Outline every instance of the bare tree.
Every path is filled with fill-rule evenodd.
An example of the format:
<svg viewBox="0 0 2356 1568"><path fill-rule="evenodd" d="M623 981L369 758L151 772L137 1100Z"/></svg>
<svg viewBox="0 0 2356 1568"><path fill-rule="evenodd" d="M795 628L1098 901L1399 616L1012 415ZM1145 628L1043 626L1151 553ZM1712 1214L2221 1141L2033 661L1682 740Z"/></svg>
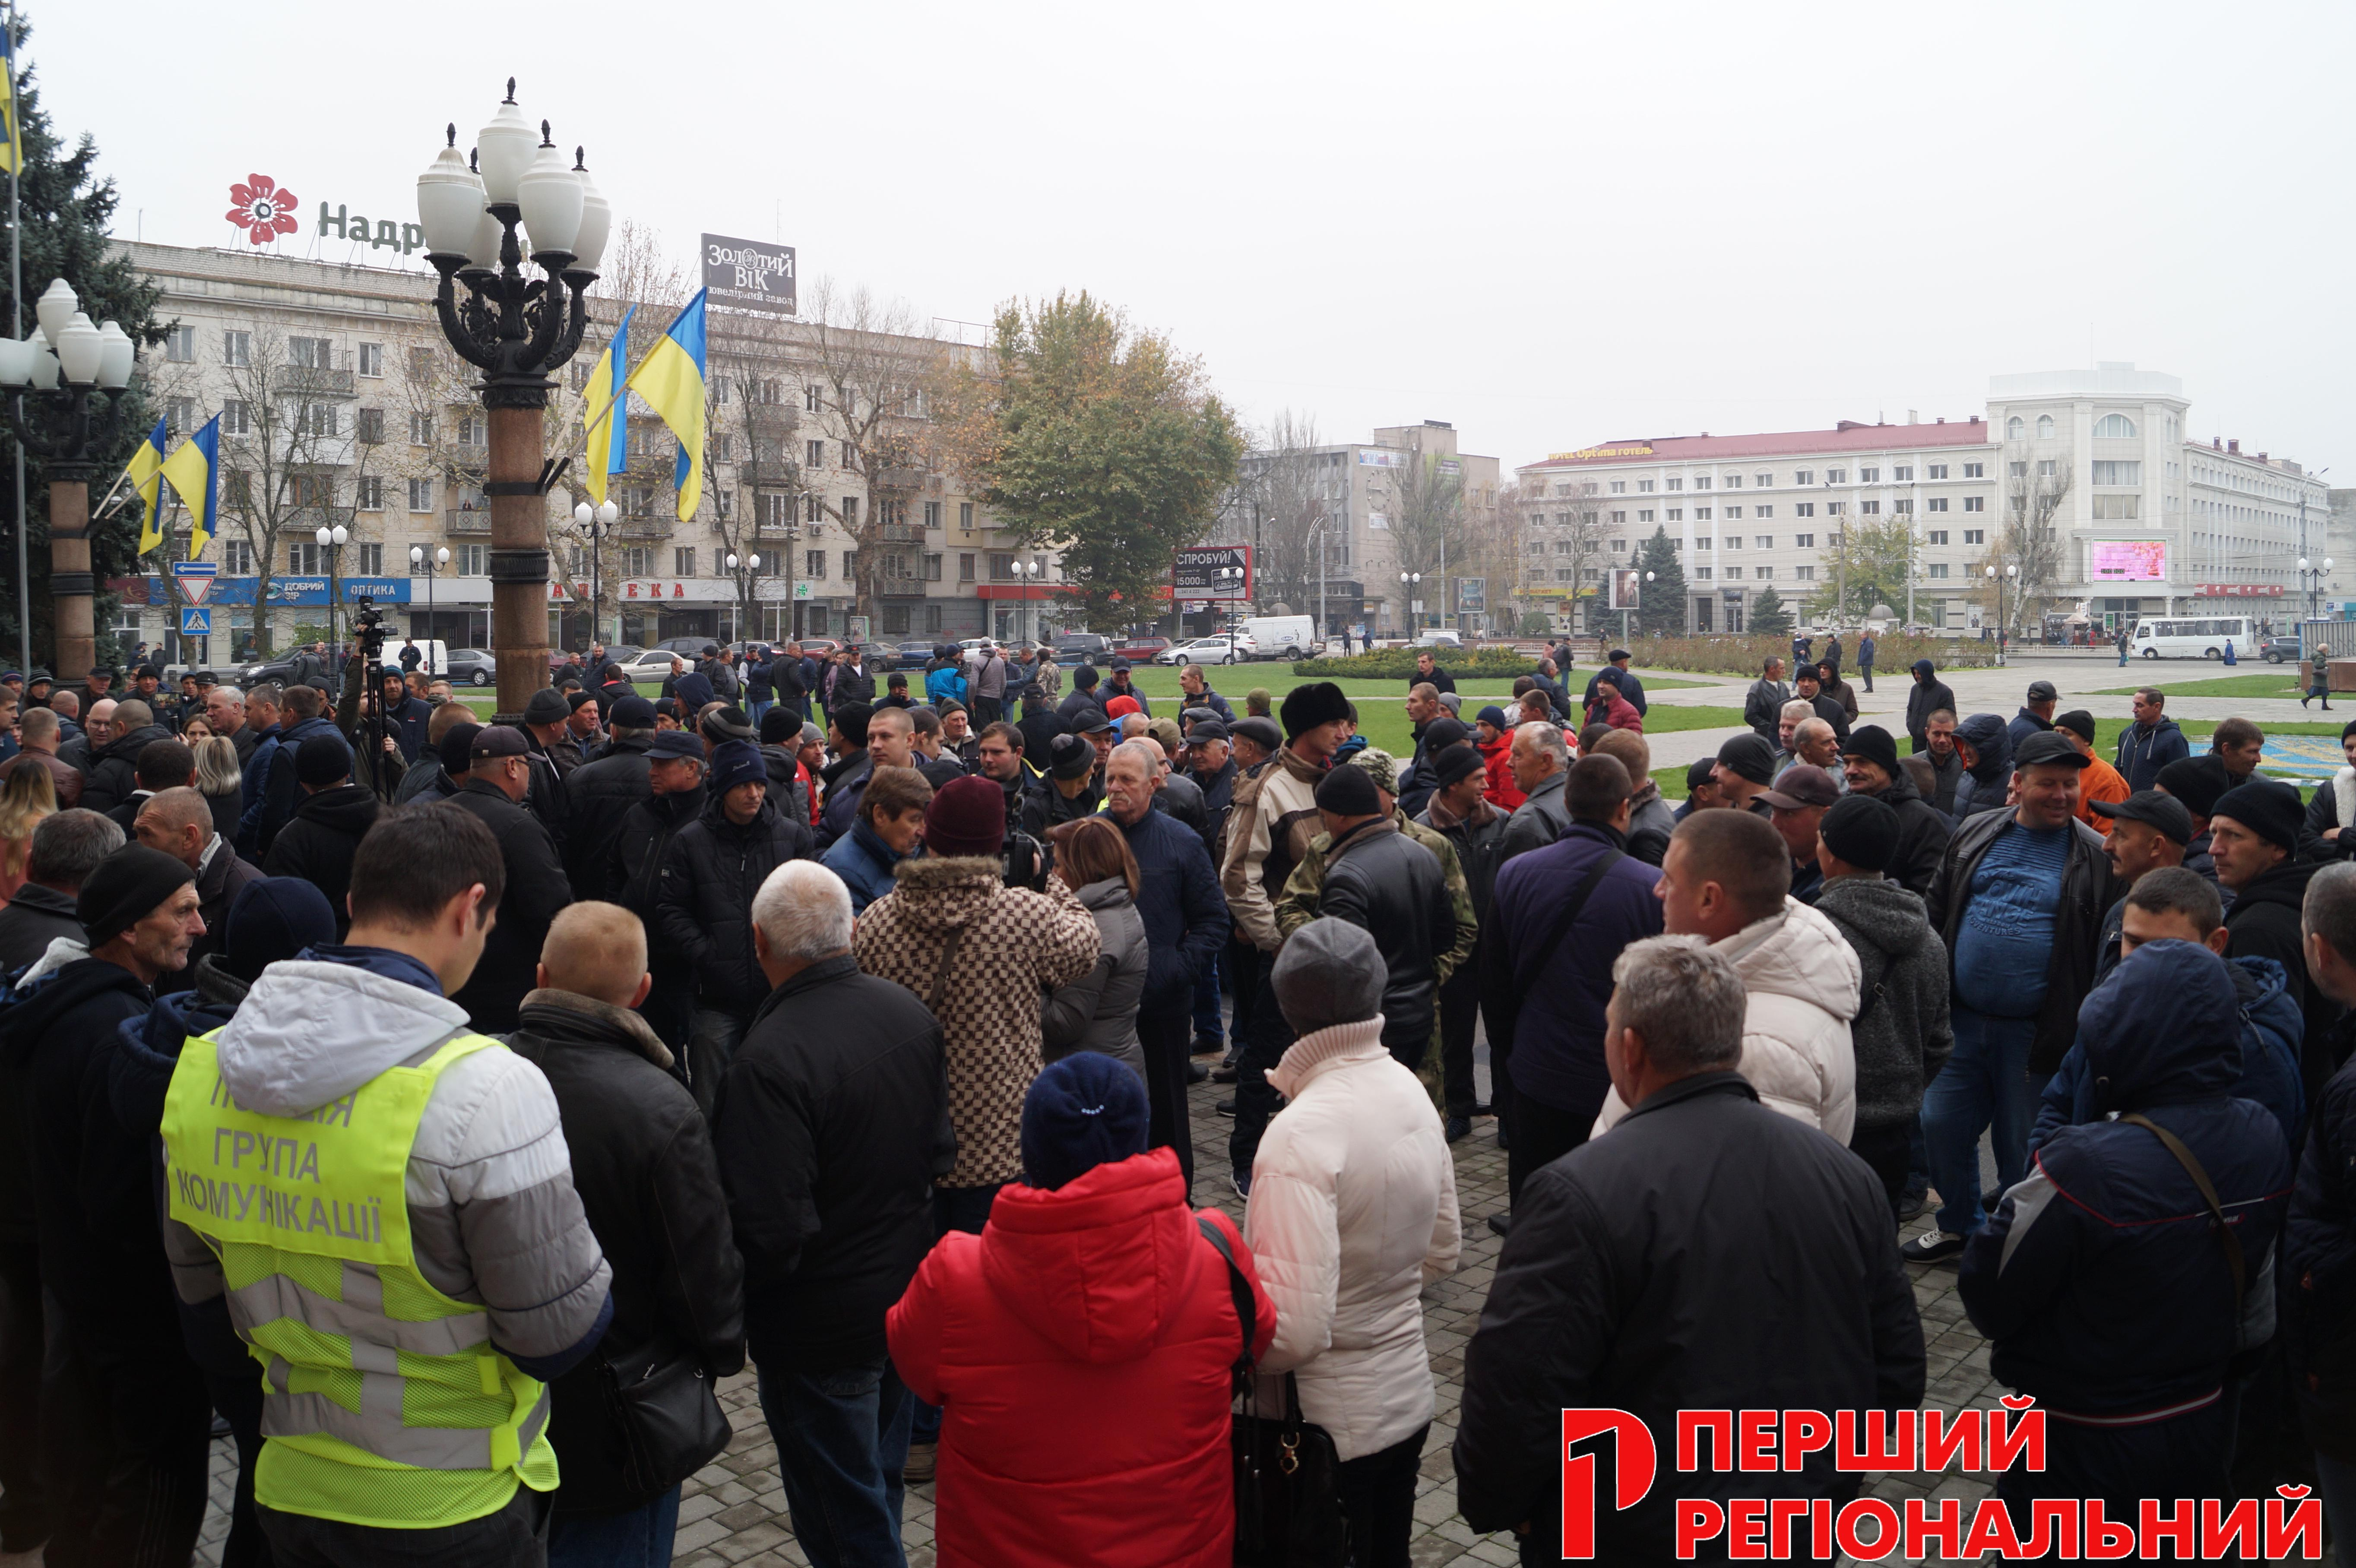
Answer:
<svg viewBox="0 0 2356 1568"><path fill-rule="evenodd" d="M2028 443L2015 443L2008 451L2003 495L2004 517L1987 553L1971 568L1976 598L2003 619L2000 630L2011 635L2029 618L2030 605L2041 610L2066 575L2064 551L2055 521L2071 491L2073 476L2067 458L2037 458ZM1992 565L1997 576L1987 575Z"/></svg>
<svg viewBox="0 0 2356 1568"><path fill-rule="evenodd" d="M1220 531L1228 540L1254 543L1255 600L1261 605L1280 602L1296 609L1314 604L1318 591L1320 549L1333 560L1331 534L1322 526L1343 512L1346 475L1328 460L1312 416L1280 410L1242 463Z"/></svg>
<svg viewBox="0 0 2356 1568"><path fill-rule="evenodd" d="M227 366L228 394L222 407L219 535L250 549L255 584L253 616L257 649L266 657L273 649L269 592L284 560L311 556L308 536L317 528L353 524L366 485L385 484L393 463L383 443L361 440L351 401L352 367L327 363L326 340L286 336L273 325L259 324L244 336L242 361ZM281 543L294 548L282 557Z"/></svg>
<svg viewBox="0 0 2356 1568"><path fill-rule="evenodd" d="M801 504L801 468L794 447L800 417L796 388L787 371L792 332L781 318L746 312L725 318L724 334L715 346L707 416L714 444L713 458L733 467L734 489L714 485L712 527L720 539L716 567L732 578L745 636L766 636L763 617L765 583L778 583L790 602L791 551L800 531L795 520Z"/></svg>
<svg viewBox="0 0 2356 1568"><path fill-rule="evenodd" d="M882 301L862 287L845 291L822 277L802 300L802 326L796 336L805 382L819 391L815 424L835 442L842 472L830 492L820 488L816 474L804 474L819 518L839 524L852 547L851 582L857 613L874 615L884 575L896 564L905 575L907 546L921 546L925 530L907 517L911 503L943 487L934 467L940 452L928 424L927 389L946 376L943 346L919 335L920 323L905 303Z"/></svg>

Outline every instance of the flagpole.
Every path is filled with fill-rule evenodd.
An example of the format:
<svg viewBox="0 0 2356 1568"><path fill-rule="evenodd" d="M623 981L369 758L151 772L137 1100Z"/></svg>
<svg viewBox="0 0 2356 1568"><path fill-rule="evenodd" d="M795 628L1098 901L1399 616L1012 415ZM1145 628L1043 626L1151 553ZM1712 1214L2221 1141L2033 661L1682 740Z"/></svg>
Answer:
<svg viewBox="0 0 2356 1568"><path fill-rule="evenodd" d="M16 539L16 569L19 589L19 663L28 680L33 667L31 660L27 511L25 453L20 441L15 452ZM10 203L12 338L22 339L20 193L21 164L25 154L20 132L11 135ZM22 124L15 100L18 78L15 68L16 0L8 0L6 21L8 49L8 102L6 110L14 124ZM23 414L22 393L16 400L16 411L20 427Z"/></svg>

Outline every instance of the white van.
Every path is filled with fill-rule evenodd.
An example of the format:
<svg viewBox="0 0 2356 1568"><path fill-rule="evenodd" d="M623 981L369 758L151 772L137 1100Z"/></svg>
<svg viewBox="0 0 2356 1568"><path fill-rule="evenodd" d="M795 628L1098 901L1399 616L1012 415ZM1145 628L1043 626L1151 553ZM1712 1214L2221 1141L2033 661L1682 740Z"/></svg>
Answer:
<svg viewBox="0 0 2356 1568"><path fill-rule="evenodd" d="M2131 651L2146 658L2176 657L2222 659L2226 643L2232 641L2237 658L2257 653L2254 621L2244 615L2198 618L2139 620L2131 640Z"/></svg>
<svg viewBox="0 0 2356 1568"><path fill-rule="evenodd" d="M1253 658L1293 660L1308 656L1316 640L1312 618L1307 615L1245 617L1237 628L1240 634L1250 638L1254 645Z"/></svg>
<svg viewBox="0 0 2356 1568"><path fill-rule="evenodd" d="M388 638L382 647L382 664L401 666L402 650L412 645L417 649L421 662L418 668L438 674L446 674L449 667L449 650L444 641L411 641Z"/></svg>

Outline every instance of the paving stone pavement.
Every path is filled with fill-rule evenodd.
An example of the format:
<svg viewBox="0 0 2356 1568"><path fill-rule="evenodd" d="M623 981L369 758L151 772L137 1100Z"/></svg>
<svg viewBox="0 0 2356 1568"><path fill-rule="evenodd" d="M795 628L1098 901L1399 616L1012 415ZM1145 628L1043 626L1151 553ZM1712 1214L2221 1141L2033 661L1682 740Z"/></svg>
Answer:
<svg viewBox="0 0 2356 1568"><path fill-rule="evenodd" d="M1483 1119L1453 1149L1465 1240L1459 1271L1423 1292L1426 1331L1436 1388L1436 1413L1421 1464L1412 1560L1417 1568L1512 1564L1518 1561L1509 1537L1476 1535L1458 1518L1450 1454L1461 1392L1464 1349L1478 1322L1502 1243L1484 1221L1505 1206L1506 1157L1495 1146L1494 1122ZM776 1460L749 1371L722 1384L722 1399L737 1433L727 1453L684 1485L674 1562L681 1568L808 1568L794 1540ZM1987 1345L1965 1319L1952 1266L1911 1267L1928 1343L1928 1403L1951 1411L1967 1405L1992 1409L2001 1389L1989 1380ZM1196 1159L1195 1201L1222 1207L1240 1222L1243 1205L1226 1180L1226 1138L1232 1122L1215 1114L1215 1102L1229 1091L1207 1083L1193 1090L1190 1107ZM232 1474L231 1449L225 1438L214 1445L212 1498L198 1557L209 1568L218 1568ZM911 1568L930 1568L935 1561L933 1489L929 1485L908 1488L903 1534ZM1892 1499L1929 1492L1963 1497L1968 1510L1989 1488L1952 1476L1929 1488L1919 1477L1872 1477L1872 1490Z"/></svg>

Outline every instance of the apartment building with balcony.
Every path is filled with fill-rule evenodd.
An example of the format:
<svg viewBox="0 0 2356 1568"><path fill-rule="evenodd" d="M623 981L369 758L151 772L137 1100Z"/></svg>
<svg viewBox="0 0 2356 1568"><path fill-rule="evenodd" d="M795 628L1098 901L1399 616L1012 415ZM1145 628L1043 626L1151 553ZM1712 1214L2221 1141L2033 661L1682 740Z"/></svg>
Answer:
<svg viewBox="0 0 2356 1568"><path fill-rule="evenodd" d="M277 645L322 632L331 597L371 596L409 635L488 645L490 515L482 493L488 434L470 369L447 349L434 317L428 275L232 251L125 242L117 247L163 289L168 342L141 363L176 441L220 414L225 471L220 525L205 555L219 564L213 639L187 651L200 661L240 658L263 616ZM1052 553L1018 551L954 478L916 464L867 474L853 436L875 426L860 410L847 420L803 324L713 312L710 342L706 490L693 519L676 517L670 434L633 395L627 406L631 465L609 485L621 519L592 539L571 521L583 466L580 416L590 374L621 309L592 293L592 329L551 395L552 449L574 460L549 503L551 638L561 646L587 643L593 587L604 638L643 645L675 636L843 636L853 628L860 543L880 550L867 635L873 638L1028 635L1037 628L1058 575ZM149 575L114 581L117 637L158 643L177 623L162 560L149 558ZM910 365L931 363L956 347L914 338L900 348ZM913 429L926 415L915 377L892 421ZM316 543L316 529L341 524L352 541L332 552ZM186 516L170 515L175 555L185 554ZM648 311L633 330L643 350Z"/></svg>
<svg viewBox="0 0 2356 1568"><path fill-rule="evenodd" d="M1687 623L1696 632L1740 632L1751 603L1771 585L1784 603L1800 607L1821 592L1835 568L1831 552L1849 522L1903 520L1914 541L1912 606L1891 603L1897 614L1945 634L1977 634L1986 613L1977 583L1990 563L2008 561L2008 523L2049 532L2055 570L2024 618L2082 616L2108 631L2136 615L2223 599L2288 600L2297 591L2296 563L2311 539L2319 554L2330 500L2322 483L2296 462L2245 450L2240 438L2192 436L2180 379L2108 362L2087 369L1993 376L1983 417L1896 423L1842 421L1830 430L1612 440L1516 469L1537 501L1525 527L1525 595L1565 615L1663 528L1679 552L1687 582ZM1553 563L1561 554L1585 555L1573 583Z"/></svg>

